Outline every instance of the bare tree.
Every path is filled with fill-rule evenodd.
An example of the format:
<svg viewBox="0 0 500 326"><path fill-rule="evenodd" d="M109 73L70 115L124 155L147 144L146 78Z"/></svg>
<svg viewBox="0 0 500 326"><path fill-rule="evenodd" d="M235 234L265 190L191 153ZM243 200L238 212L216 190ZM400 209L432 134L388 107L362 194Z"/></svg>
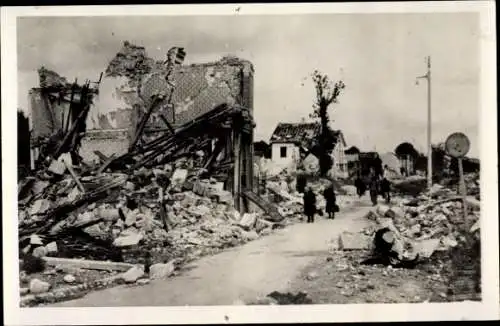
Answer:
<svg viewBox="0 0 500 326"><path fill-rule="evenodd" d="M331 159L331 152L336 144L337 138L335 134L329 126L330 119L329 117L328 110L332 103L338 103L338 98L345 86L344 82L340 80L336 82L331 81L327 75L315 70L312 74L312 78L316 92L316 99L313 105L314 111L311 115L311 117L320 119L321 126L321 130L318 141L318 150L320 165L321 175L325 175L331 167L333 163Z"/></svg>

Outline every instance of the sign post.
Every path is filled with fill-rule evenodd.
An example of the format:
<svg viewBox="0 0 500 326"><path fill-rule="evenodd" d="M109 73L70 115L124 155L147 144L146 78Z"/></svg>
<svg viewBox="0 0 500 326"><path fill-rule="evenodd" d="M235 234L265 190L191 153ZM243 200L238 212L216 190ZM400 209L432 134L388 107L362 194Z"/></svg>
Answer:
<svg viewBox="0 0 500 326"><path fill-rule="evenodd" d="M457 159L458 166L459 172L459 185L458 190L459 194L462 198L464 215L464 222L467 229L468 230L470 226L469 225L467 217L468 217L467 203L466 198L467 194L465 182L464 178L463 165L463 158L468 152L470 148L470 142L468 138L465 134L457 132L459 133L454 133L449 136L448 137L445 144L445 148L448 155Z"/></svg>

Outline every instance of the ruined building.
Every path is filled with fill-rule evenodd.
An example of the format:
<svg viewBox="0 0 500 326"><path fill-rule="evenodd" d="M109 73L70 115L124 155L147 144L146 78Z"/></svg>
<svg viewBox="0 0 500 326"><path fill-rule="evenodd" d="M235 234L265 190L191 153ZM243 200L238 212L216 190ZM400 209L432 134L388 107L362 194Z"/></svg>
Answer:
<svg viewBox="0 0 500 326"><path fill-rule="evenodd" d="M211 165L225 166L225 188L232 191L238 208L245 204L239 194L246 189L253 189L253 100L253 67L250 62L233 57L226 57L216 62L183 66L174 70L174 90L166 104L158 107L147 121L144 131L145 137L134 147L134 139L137 135L139 121L152 105L152 99L160 94L169 97L169 85L165 77L165 64L149 58L144 48L124 42L123 47L109 63L85 120L85 130L78 153L86 164L96 164L102 161L102 157L116 157L115 163L120 160L135 168L152 167L156 164L169 162L175 157L187 156L201 151L204 158L203 166L207 171ZM33 116L39 120L35 134L39 136L46 136L65 121L64 109L52 116L43 110ZM43 106L46 99L44 87L31 92L32 107ZM135 154L135 160L130 161Z"/></svg>

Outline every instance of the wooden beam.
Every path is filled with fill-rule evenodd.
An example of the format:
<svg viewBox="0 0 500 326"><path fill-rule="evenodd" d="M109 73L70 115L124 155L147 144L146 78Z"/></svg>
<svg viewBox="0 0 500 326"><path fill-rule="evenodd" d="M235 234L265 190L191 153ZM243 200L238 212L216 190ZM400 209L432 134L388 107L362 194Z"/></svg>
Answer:
<svg viewBox="0 0 500 326"><path fill-rule="evenodd" d="M159 116L162 120L167 126L169 130L170 130L172 134L175 134L175 130L172 125L168 122L167 118L162 114L159 115Z"/></svg>
<svg viewBox="0 0 500 326"><path fill-rule="evenodd" d="M76 173L73 168L69 163L64 160L64 163L70 174L73 178L77 185L79 189L82 193L85 193L85 189L81 182L80 181Z"/></svg>
<svg viewBox="0 0 500 326"><path fill-rule="evenodd" d="M43 257L48 266L59 266L67 268L87 269L96 270L102 270L109 271L107 270L116 271L120 271L124 272L137 265L125 263L100 261L93 260L73 259L50 257Z"/></svg>
<svg viewBox="0 0 500 326"><path fill-rule="evenodd" d="M99 157L99 158L102 162L106 162L109 158L106 156L101 152L97 150L96 150L92 152L94 153L94 154Z"/></svg>
<svg viewBox="0 0 500 326"><path fill-rule="evenodd" d="M162 101L159 97L154 97L152 103L148 109L142 117L141 120L138 125L137 131L131 144L129 149L131 150L134 149L139 140L142 135L147 122L149 119L153 111L159 106Z"/></svg>
<svg viewBox="0 0 500 326"><path fill-rule="evenodd" d="M96 173L98 175L105 171L105 170L115 159L115 154L112 154L99 168Z"/></svg>
<svg viewBox="0 0 500 326"><path fill-rule="evenodd" d="M233 147L234 159L235 165L234 163L233 178L233 195L235 203L235 208L239 211L241 208L241 149L241 134L239 130L234 130L234 138Z"/></svg>

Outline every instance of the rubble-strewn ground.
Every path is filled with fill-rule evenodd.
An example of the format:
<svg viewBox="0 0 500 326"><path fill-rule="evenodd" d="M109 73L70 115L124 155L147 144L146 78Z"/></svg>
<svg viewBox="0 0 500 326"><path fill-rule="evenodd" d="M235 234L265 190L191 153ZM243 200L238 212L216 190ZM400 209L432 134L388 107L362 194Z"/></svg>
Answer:
<svg viewBox="0 0 500 326"><path fill-rule="evenodd" d="M293 293L302 291L307 293L308 297L316 304L385 303L406 303L439 302L453 301L458 298L452 295L453 287L458 288L459 284L454 284L449 280L451 276L449 270L450 266L446 266L446 261L439 260L422 264L413 269L395 268L378 265L360 265L361 261L369 254L365 251L337 251L332 253L322 255L312 264L303 270L301 277L294 281L288 290ZM478 294L468 293L465 297L462 292L461 300L471 300L478 299Z"/></svg>

